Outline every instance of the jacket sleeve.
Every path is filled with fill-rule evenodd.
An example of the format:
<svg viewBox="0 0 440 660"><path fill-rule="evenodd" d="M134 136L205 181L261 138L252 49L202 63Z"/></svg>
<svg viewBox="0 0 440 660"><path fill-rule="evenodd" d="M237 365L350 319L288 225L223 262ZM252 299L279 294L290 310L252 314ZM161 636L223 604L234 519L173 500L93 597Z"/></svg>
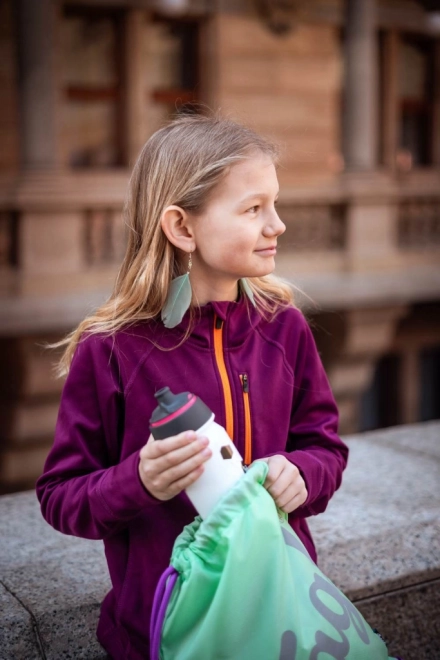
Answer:
<svg viewBox="0 0 440 660"><path fill-rule="evenodd" d="M146 507L156 505L157 501L143 487L138 474L139 452L135 452L119 462L119 454L123 431L124 401L120 380L119 370L111 343L98 336L89 336L78 345L62 394L53 446L47 458L43 474L37 482L36 488L43 515L47 522L60 532L91 539L102 539L120 530Z"/></svg>
<svg viewBox="0 0 440 660"><path fill-rule="evenodd" d="M284 456L299 468L305 482L308 493L307 501L292 513L294 517L305 517L323 512L332 496L341 484L343 471L346 467L348 456L348 448L338 436L338 410L311 331L304 317L301 314L301 327L294 369L294 389L289 434Z"/></svg>

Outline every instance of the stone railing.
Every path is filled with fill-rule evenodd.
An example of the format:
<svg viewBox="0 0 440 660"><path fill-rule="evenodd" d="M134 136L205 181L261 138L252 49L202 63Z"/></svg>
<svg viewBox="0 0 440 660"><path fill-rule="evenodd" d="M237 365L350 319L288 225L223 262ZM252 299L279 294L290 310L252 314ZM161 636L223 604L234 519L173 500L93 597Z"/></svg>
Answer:
<svg viewBox="0 0 440 660"><path fill-rule="evenodd" d="M415 198L403 201L399 204L398 221L398 244L400 248L414 250L421 249L430 250L435 249L440 247L440 198L431 199L427 198L419 199Z"/></svg>
<svg viewBox="0 0 440 660"><path fill-rule="evenodd" d="M301 261L302 253L318 253L321 262L328 255L327 271L347 272L357 258L363 261L362 271L377 268L378 256L385 258L385 263L405 266L408 250L426 252L426 247L439 249L440 243L440 198L438 177L432 173L424 177L409 177L406 181L395 180L381 173L369 176L345 175L314 188L289 188L280 190L279 212L289 229L281 241L292 256L301 258L296 269L298 273L307 268ZM31 281L40 278L44 290L44 276L57 271L60 292L65 283L62 276L82 275L84 269L113 268L120 262L125 242L125 229L121 214L128 187L129 172L124 169L99 173L88 172L80 173L56 172L23 174L17 178L0 176L0 269L17 272L20 292L26 294L27 276ZM17 283L9 278L0 287L0 294L16 293ZM79 277L76 290L83 290L84 284ZM346 256L335 261L334 252ZM54 292L53 282L49 292ZM93 280L87 283L93 288Z"/></svg>
<svg viewBox="0 0 440 660"><path fill-rule="evenodd" d="M344 251L347 246L347 220L346 205L328 202L323 204L302 204L281 206L279 212L288 229L285 241L292 251L299 251L303 250L323 252L336 251Z"/></svg>
<svg viewBox="0 0 440 660"><path fill-rule="evenodd" d="M117 170L100 173L31 172L15 177L0 176L0 296L4 304L0 313L0 334L23 332L21 308L30 309L27 319L34 318L33 304L44 308L47 329L57 330L57 324L46 307L53 301L62 306L60 316L69 319L63 330L69 330L71 311L78 304L81 309L74 320L78 322L97 300L101 301L108 293L124 252L126 236L122 210L128 186L129 171ZM289 229L281 238L277 265L279 274L297 284L316 274L326 273L330 279L316 295L312 281L312 296L325 307L329 298L328 285L335 292L340 291L340 281L333 281L335 275L347 282L353 273L373 274L379 272L387 277L411 271L411 280L418 282L419 271L437 270L440 251L439 183L435 175L402 181L378 173L366 176L345 175L314 188L288 188L281 191L278 211Z"/></svg>
<svg viewBox="0 0 440 660"><path fill-rule="evenodd" d="M119 264L123 258L126 238L125 227L120 209L107 208L103 207L99 209L87 208L83 209L79 217L79 228L77 238L80 244L80 248L83 265L90 266L113 264ZM17 267L17 259L18 237L20 233L20 218L16 213L4 211L0 213L0 267ZM72 222L72 218L68 213L66 219L63 218L64 211L60 211L59 222ZM76 216L74 222L78 221Z"/></svg>
<svg viewBox="0 0 440 660"><path fill-rule="evenodd" d="M336 494L325 513L311 522L322 569L355 603L372 626L378 628L388 644L390 654L400 654L407 660L437 660L440 656L440 509L439 494L440 472L440 421L354 436L347 439L351 453L341 490ZM96 641L95 633L100 603L110 585L101 543L64 536L54 531L42 520L34 492L0 497L0 657L4 660L60 660L64 658L103 660L107 656Z"/></svg>
<svg viewBox="0 0 440 660"><path fill-rule="evenodd" d="M109 209L91 210L84 213L85 260L88 266L100 266L108 264L120 265L125 251L126 237L125 226L120 212Z"/></svg>

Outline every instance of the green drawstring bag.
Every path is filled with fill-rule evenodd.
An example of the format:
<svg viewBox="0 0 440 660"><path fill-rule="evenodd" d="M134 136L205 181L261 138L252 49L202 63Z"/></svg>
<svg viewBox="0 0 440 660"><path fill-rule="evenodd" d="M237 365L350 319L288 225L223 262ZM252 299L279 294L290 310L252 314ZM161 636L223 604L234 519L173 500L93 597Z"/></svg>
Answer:
<svg viewBox="0 0 440 660"><path fill-rule="evenodd" d="M279 514L272 498L263 486L269 468L265 462L256 462L230 491L226 493L204 521L198 516L176 539L169 568L162 577L157 587L151 620L151 660L210 660L219 659L242 660L388 660L387 648L379 635L375 633L355 607L316 566L283 514Z"/></svg>

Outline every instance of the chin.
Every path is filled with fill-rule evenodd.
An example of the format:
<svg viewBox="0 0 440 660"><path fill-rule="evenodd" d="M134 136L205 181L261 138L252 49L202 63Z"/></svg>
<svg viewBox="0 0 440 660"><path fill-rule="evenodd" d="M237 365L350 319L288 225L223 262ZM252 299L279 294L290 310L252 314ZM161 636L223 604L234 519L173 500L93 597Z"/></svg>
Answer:
<svg viewBox="0 0 440 660"><path fill-rule="evenodd" d="M254 275L257 277L261 277L272 274L274 272L275 268L275 264L273 261L272 264L268 264L265 268L260 271L258 275Z"/></svg>
<svg viewBox="0 0 440 660"><path fill-rule="evenodd" d="M262 264L258 264L253 267L249 268L249 270L244 273L242 272L239 276L239 278L245 277L243 278L263 277L270 274L274 272L275 268L275 262L272 257L271 260L266 262Z"/></svg>
<svg viewBox="0 0 440 660"><path fill-rule="evenodd" d="M273 273L275 269L274 267L270 269L268 269L260 270L256 272L250 273L241 277L254 278L264 277Z"/></svg>

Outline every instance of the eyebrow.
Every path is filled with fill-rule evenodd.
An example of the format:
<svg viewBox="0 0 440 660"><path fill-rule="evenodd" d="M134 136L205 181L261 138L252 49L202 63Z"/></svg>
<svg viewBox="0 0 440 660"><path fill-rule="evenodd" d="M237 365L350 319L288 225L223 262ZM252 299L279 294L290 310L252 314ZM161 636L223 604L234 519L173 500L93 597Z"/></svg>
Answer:
<svg viewBox="0 0 440 660"><path fill-rule="evenodd" d="M243 203L249 200L256 198L266 198L270 197L270 195L266 193L260 192L256 192L248 195L242 199L240 203ZM279 189L275 197L277 198L279 195Z"/></svg>

